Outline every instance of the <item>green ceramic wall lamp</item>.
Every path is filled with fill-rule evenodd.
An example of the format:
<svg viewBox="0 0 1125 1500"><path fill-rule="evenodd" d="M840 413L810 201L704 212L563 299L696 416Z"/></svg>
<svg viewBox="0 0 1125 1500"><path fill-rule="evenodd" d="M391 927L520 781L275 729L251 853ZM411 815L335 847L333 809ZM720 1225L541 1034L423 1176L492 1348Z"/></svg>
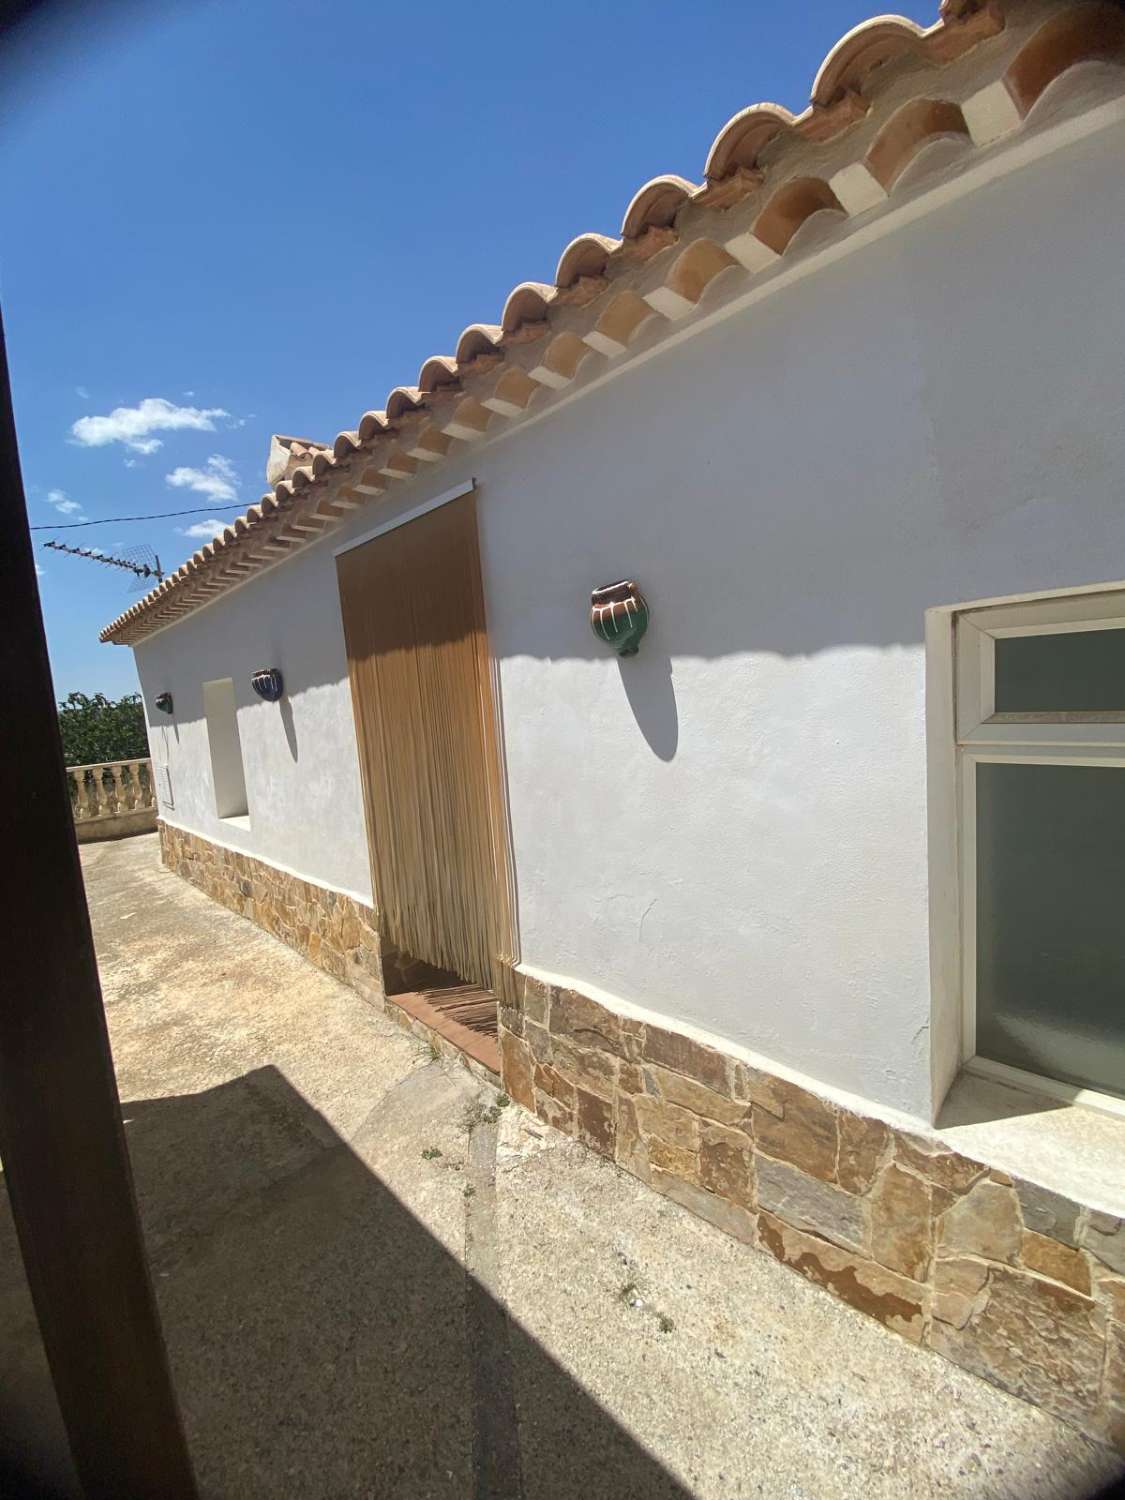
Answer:
<svg viewBox="0 0 1125 1500"><path fill-rule="evenodd" d="M635 655L649 624L649 609L646 601L635 581L623 580L594 589L591 596L591 627L598 638L614 648L618 655L623 657Z"/></svg>

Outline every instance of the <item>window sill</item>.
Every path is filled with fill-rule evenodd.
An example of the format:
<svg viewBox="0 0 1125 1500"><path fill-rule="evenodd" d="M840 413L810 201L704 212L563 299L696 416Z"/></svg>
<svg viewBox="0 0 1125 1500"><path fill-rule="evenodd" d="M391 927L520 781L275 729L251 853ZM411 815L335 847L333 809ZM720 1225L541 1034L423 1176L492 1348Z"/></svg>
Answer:
<svg viewBox="0 0 1125 1500"><path fill-rule="evenodd" d="M938 1136L953 1149L1003 1171L1046 1187L1086 1206L1125 1218L1125 1117L966 1072L957 1079L945 1101L936 1126Z"/></svg>
<svg viewBox="0 0 1125 1500"><path fill-rule="evenodd" d="M248 831L251 827L249 814L222 816L219 820L227 827L240 828Z"/></svg>
<svg viewBox="0 0 1125 1500"><path fill-rule="evenodd" d="M1125 1117L1125 1098L1082 1088L977 1056L964 1064L964 1070L969 1073L1005 1084L1021 1092L1044 1096L1053 1100Z"/></svg>

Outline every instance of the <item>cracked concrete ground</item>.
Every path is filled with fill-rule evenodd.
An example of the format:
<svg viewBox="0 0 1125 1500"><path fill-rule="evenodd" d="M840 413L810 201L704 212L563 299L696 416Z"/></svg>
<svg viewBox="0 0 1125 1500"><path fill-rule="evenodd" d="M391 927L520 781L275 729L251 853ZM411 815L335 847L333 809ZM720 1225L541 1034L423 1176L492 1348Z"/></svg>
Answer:
<svg viewBox="0 0 1125 1500"><path fill-rule="evenodd" d="M498 1097L271 938L160 868L154 836L84 848L83 860L142 1216L176 1382L202 1493L213 1497L448 1497L452 1500L674 1500L979 1497L990 1500L1048 1500L1093 1495L1119 1472L1119 1461L1057 1421L901 1340L763 1256L729 1239ZM0 1383L11 1455L66 1483L61 1437L5 1205L0 1221Z"/></svg>

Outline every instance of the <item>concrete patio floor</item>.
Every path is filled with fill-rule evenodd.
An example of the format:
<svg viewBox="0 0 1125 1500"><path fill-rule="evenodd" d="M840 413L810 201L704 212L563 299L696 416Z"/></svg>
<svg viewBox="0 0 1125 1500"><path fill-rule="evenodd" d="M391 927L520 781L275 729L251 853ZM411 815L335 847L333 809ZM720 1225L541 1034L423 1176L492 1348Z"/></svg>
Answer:
<svg viewBox="0 0 1125 1500"><path fill-rule="evenodd" d="M134 1173L174 1374L202 1493L213 1497L376 1497L517 1500L791 1497L795 1500L953 1496L1037 1500L1093 1495L1121 1471L1118 1461L1062 1424L896 1337L769 1259L729 1239L498 1097L279 943L160 868L154 835L82 850ZM66 1482L61 1437L5 1200L0 1215L0 1381L9 1454Z"/></svg>

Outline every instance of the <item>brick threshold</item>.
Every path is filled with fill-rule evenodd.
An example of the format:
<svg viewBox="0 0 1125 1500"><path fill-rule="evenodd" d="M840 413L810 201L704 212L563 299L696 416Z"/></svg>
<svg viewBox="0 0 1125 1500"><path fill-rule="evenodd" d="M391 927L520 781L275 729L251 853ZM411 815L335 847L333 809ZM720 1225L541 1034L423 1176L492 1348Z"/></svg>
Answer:
<svg viewBox="0 0 1125 1500"><path fill-rule="evenodd" d="M500 1056L498 1042L497 1000L493 992L469 986L446 989L425 990L386 996L386 1005L398 1007L492 1073L500 1081Z"/></svg>

